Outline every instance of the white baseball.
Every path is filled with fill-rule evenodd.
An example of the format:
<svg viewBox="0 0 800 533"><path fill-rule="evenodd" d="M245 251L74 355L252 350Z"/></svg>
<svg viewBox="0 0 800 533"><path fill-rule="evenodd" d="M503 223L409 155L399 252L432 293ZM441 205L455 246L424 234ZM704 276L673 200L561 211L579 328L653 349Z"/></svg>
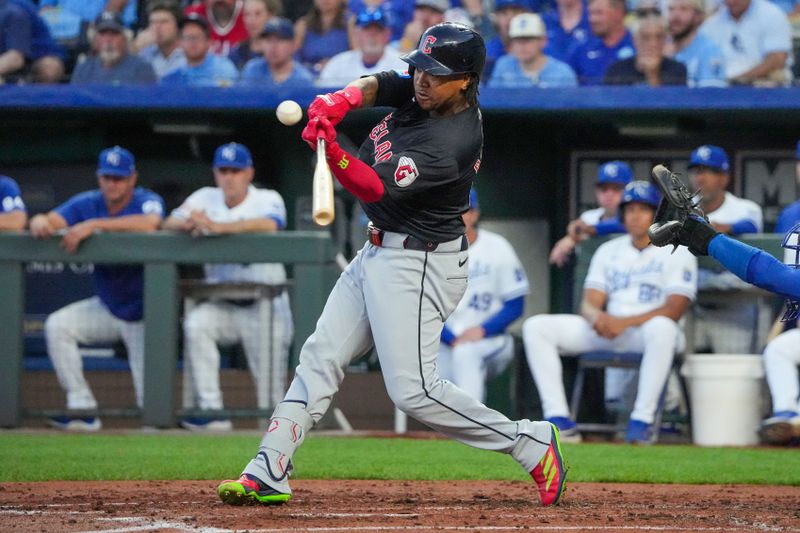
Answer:
<svg viewBox="0 0 800 533"><path fill-rule="evenodd" d="M292 100L283 100L278 106L276 110L276 114L279 121L283 124L289 126L296 124L302 119L303 113L301 108L298 103Z"/></svg>

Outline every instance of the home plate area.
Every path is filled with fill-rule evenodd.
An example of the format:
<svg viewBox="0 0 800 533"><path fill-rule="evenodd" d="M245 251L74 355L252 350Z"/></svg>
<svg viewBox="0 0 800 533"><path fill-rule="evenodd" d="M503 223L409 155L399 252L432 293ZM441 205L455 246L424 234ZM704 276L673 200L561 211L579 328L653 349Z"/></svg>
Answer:
<svg viewBox="0 0 800 533"><path fill-rule="evenodd" d="M295 480L293 501L285 505L271 507L255 506L233 507L222 504L216 497L216 481L149 481L12 483L0 484L0 531L126 532L177 531L212 533L247 531L253 533L309 531L327 532L370 531L625 531L694 532L779 531L800 533L800 488L732 485L664 485L571 483L561 505L555 508L541 508L533 484L521 482L450 481L432 482L357 480Z"/></svg>

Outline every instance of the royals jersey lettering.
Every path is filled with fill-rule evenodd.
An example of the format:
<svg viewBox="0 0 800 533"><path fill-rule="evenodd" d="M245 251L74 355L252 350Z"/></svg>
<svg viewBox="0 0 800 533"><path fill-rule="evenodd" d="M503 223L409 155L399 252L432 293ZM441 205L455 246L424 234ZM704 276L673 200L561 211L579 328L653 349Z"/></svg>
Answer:
<svg viewBox="0 0 800 533"><path fill-rule="evenodd" d="M642 250L635 248L629 235L625 235L607 242L599 247L592 258L584 287L600 290L608 295L607 313L616 317L626 317L646 313L664 305L668 296L673 294L682 295L692 300L696 297L697 277L697 260L685 247L678 248L674 253L668 248L658 248L651 245Z"/></svg>

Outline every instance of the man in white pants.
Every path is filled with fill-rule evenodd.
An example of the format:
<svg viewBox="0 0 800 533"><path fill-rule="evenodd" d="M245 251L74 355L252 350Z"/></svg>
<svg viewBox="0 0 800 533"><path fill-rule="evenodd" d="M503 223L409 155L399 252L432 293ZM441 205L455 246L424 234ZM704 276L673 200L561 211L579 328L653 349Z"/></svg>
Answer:
<svg viewBox="0 0 800 533"><path fill-rule="evenodd" d="M485 381L503 372L514 357L513 338L506 331L507 327L523 314L525 297L529 292L529 284L524 270L510 243L501 235L477 227L480 214L477 192L471 189L469 210L462 215L470 248L469 268L467 289L458 306L446 321L442 331L438 362L440 376L451 381L457 386L481 402L485 404Z"/></svg>
<svg viewBox="0 0 800 533"><path fill-rule="evenodd" d="M84 412L51 418L48 424L59 429L93 431L101 429L101 420L90 412L97 409L97 403L84 377L78 344L109 343L122 339L126 347L138 407L143 405L144 344L143 313L143 269L141 265L94 265L93 277L97 296L73 303L51 314L45 322L45 334L48 352L60 383L66 393L68 410ZM30 231L35 238L46 238L66 229L61 246L69 253L74 253L82 242L96 231L113 232L148 232L158 229L164 210L163 200L154 192L136 186L137 176L134 157L127 149L116 146L100 152L97 174L99 189L78 194L48 213L31 218Z"/></svg>
<svg viewBox="0 0 800 533"><path fill-rule="evenodd" d="M209 412L208 416L188 417L181 421L182 426L191 430L228 430L232 428L230 420L213 416L212 412L223 408L219 377L220 354L216 343L229 344L241 342L255 385L258 406L261 410L278 404L285 394L289 346L294 333L288 297L284 289L286 274L283 264L209 264L205 266L206 280L213 283L255 283L273 286L274 294L246 299L216 299L203 302L189 311L184 321L186 382L191 388L193 398L187 408L196 406ZM273 232L286 228L286 211L283 199L276 191L256 188L252 185L254 171L251 153L243 144L229 143L216 149L213 165L216 187L204 187L193 193L165 221L163 228L188 232L195 236L258 232Z"/></svg>
<svg viewBox="0 0 800 533"><path fill-rule="evenodd" d="M580 315L539 315L526 320L523 326L523 337L527 358L541 399L545 418L559 427L562 435L578 438L575 421L571 420L562 378L562 370L559 354L572 355L592 350L643 351L636 399L626 432L626 442L651 443L655 438L652 426L656 409L667 379L675 352L682 349L685 342L679 321L696 293L697 261L686 249L678 249L673 255L669 249L652 247L647 232L660 199L656 187L649 182L633 181L624 188L620 209L628 234L612 240L600 246L592 258L584 286L584 295Z"/></svg>

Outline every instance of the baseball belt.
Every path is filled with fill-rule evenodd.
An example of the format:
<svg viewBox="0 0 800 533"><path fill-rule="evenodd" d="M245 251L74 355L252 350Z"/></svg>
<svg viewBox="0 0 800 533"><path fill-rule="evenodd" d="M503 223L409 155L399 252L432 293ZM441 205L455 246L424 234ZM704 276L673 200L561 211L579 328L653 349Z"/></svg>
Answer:
<svg viewBox="0 0 800 533"><path fill-rule="evenodd" d="M468 249L468 241L465 235L449 241L441 242L436 242L424 240L410 235L381 230L369 224L367 231L368 241L375 246L390 248L400 248L410 250L433 252L435 251L442 253L464 251Z"/></svg>

